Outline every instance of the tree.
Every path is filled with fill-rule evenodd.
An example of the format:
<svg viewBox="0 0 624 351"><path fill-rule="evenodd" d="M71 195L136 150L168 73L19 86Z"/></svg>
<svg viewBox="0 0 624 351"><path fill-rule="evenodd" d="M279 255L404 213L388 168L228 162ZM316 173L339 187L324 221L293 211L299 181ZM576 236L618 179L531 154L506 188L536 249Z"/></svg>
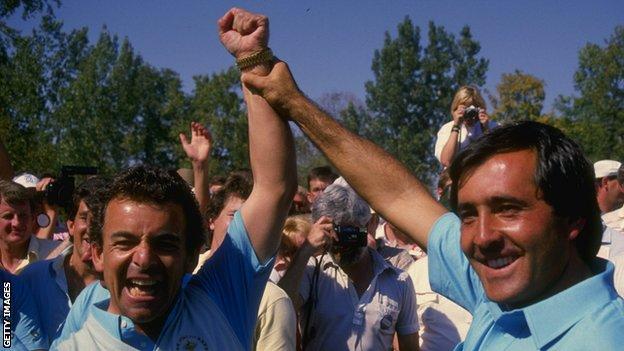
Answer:
<svg viewBox="0 0 624 351"><path fill-rule="evenodd" d="M190 112L187 119L179 121L175 127L176 133L188 131L191 120L196 120L207 125L214 138L213 154L210 163L211 174L225 174L235 169L249 168L248 149L247 121L240 84L239 71L233 67L225 71L210 75L194 76L195 89L190 100Z"/></svg>
<svg viewBox="0 0 624 351"><path fill-rule="evenodd" d="M492 117L501 123L508 123L513 121L526 120L537 120L541 115L545 97L544 86L544 82L536 77L517 70L513 73L502 74L500 83L496 87L498 97L489 96L493 107Z"/></svg>
<svg viewBox="0 0 624 351"><path fill-rule="evenodd" d="M575 124L577 128L570 130L570 135L582 145L590 159L595 161L601 159L611 159L620 160L624 159L624 26L617 26L610 38L606 41L604 47L596 44L588 44L579 51L579 66L574 76L575 88L579 95L566 97L560 96L557 101L556 107L562 114L568 125Z"/></svg>
<svg viewBox="0 0 624 351"><path fill-rule="evenodd" d="M460 86L469 84L480 86L484 84L488 61L477 56L481 47L472 37L469 27L464 27L457 38L442 27L429 22L428 45L423 49L420 43L420 30L407 16L404 21L398 25L398 36L394 39L386 32L383 48L375 51L372 66L374 80L366 83L366 103L368 111L349 110L351 121L356 114L371 121L368 136L404 163L423 180L430 181L437 172L439 165L433 155L433 145L435 136L441 125L449 120L449 109L454 93Z"/></svg>

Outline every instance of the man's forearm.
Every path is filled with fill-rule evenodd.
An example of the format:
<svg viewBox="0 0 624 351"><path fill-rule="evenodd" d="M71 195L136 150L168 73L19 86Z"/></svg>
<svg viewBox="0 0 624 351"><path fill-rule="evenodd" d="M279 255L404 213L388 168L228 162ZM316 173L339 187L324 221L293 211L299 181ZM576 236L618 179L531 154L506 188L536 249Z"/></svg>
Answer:
<svg viewBox="0 0 624 351"><path fill-rule="evenodd" d="M209 163L207 159L205 162L192 162L193 175L194 179L194 189L197 200L202 214L207 210L210 199L209 184L210 180L209 169L208 165Z"/></svg>
<svg viewBox="0 0 624 351"><path fill-rule="evenodd" d="M253 94L243 85L243 91L248 111L250 160L254 181L252 193L243 208L243 216L250 235L250 239L258 256L262 261L275 253L279 244L281 229L296 190L296 166L293 137L287 122L279 117L273 109L262 97ZM258 71L269 71L263 66L253 68Z"/></svg>
<svg viewBox="0 0 624 351"><path fill-rule="evenodd" d="M297 94L280 109L280 113L293 119L318 148L323 152L350 184L382 216L408 234L422 247L426 247L428 233L435 220L447 210L435 201L424 186L398 161L375 144L350 132L321 110L302 94Z"/></svg>
<svg viewBox="0 0 624 351"><path fill-rule="evenodd" d="M301 296L299 293L301 282L305 269L310 258L316 250L308 244L306 242L296 253L284 275L280 280L278 284L288 295L293 303L296 312L298 312L303 304Z"/></svg>

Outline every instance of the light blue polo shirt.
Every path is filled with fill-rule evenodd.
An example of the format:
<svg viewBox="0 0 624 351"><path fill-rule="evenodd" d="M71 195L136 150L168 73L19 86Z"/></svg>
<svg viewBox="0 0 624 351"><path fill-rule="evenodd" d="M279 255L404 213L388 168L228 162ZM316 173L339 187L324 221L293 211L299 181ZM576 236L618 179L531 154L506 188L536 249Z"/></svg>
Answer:
<svg viewBox="0 0 624 351"><path fill-rule="evenodd" d="M31 298L29 298L30 292L26 284L19 278L10 274L3 270L0 270L0 278L2 285L2 308L10 306L11 337L9 350L24 350L47 349L48 343L44 333L40 325L40 320L37 309ZM1 341L0 347L5 347L4 340Z"/></svg>
<svg viewBox="0 0 624 351"><path fill-rule="evenodd" d="M67 322L60 337L53 344L51 349L67 350L72 349L114 349L169 350L183 349L204 350L249 350L260 300L273 264L273 258L263 264L259 262L244 226L240 212L237 212L228 229L228 233L222 245L197 273L190 278L187 285L182 287L157 341L153 341L146 336L135 331L132 321L128 318L107 312L109 298L100 299L96 297L84 299L87 303L79 302L80 296L72 308L86 307L86 317L76 333L64 331L81 321ZM88 294L99 294L102 288L94 287L84 291Z"/></svg>
<svg viewBox="0 0 624 351"><path fill-rule="evenodd" d="M597 274L551 297L524 308L504 312L496 303L487 300L482 284L460 248L460 220L455 214L447 213L438 219L430 233L428 246L430 283L433 289L467 309L473 316L473 322L464 343L457 346L454 350L533 350L537 349L578 350L621 350L624 344L624 302L617 294L613 286L613 277L614 267L610 262L597 258L593 263L592 270Z"/></svg>
<svg viewBox="0 0 624 351"><path fill-rule="evenodd" d="M41 321L41 325L50 343L56 338L71 306L71 301L67 292L68 290L66 277L63 264L66 257L71 254L72 250L66 250L60 255L53 259L35 262L27 266L20 275L21 279L29 286L32 292L32 298L39 313Z"/></svg>

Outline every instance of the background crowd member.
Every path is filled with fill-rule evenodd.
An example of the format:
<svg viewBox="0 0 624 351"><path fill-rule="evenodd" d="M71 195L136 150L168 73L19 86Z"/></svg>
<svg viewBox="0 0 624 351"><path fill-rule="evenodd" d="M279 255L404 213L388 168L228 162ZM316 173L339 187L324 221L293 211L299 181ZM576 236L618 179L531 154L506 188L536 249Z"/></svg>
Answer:
<svg viewBox="0 0 624 351"><path fill-rule="evenodd" d="M31 194L22 186L16 183L4 180L0 180L0 263L3 269L13 274L19 274L28 264L45 259L61 242L37 238L33 233L35 225L35 220L32 212L31 199Z"/></svg>
<svg viewBox="0 0 624 351"><path fill-rule="evenodd" d="M286 220L282 232L282 238L274 267L271 273L270 280L275 283L278 283L290 265L297 251L304 243L311 228L311 221L308 215L297 215L293 216L289 216Z"/></svg>
<svg viewBox="0 0 624 351"><path fill-rule="evenodd" d="M413 263L407 270L414 284L418 306L417 310L419 326L419 339L421 351L449 351L454 349L456 345L465 339L472 321L472 317L470 313L447 298L433 291L429 283L429 270L428 257L424 256Z"/></svg>
<svg viewBox="0 0 624 351"><path fill-rule="evenodd" d="M469 86L462 86L458 90L453 99L450 109L452 120L442 126L437 135L434 153L436 157L444 167L448 167L458 151L464 148L471 142L475 140L488 131L498 126L496 122L491 120L486 111L486 104L477 87Z"/></svg>
<svg viewBox="0 0 624 351"><path fill-rule="evenodd" d="M303 186L298 186L297 191L293 199L293 204L289 213L289 215L305 214L310 213L310 204L308 201L308 192Z"/></svg>
<svg viewBox="0 0 624 351"><path fill-rule="evenodd" d="M601 223L591 164L586 159L579 146L554 127L534 122L525 122L495 129L470 144L451 165L452 206L459 216L449 213L431 197L428 190L399 162L373 143L350 132L321 110L299 90L286 64L278 61L269 76L259 76L250 72L242 75L243 82L264 97L283 118L291 118L349 182L378 212L428 250L431 286L436 291L456 302L473 314L473 321L465 342L459 347L469 349L618 349L624 342L623 300L618 297L613 285L613 264L595 257L600 244ZM352 161L365 158L367 162L366 169ZM595 330L600 330L600 338L595 338Z"/></svg>
<svg viewBox="0 0 624 351"><path fill-rule="evenodd" d="M286 293L274 283L269 280L262 296L258 311L258 317L253 340L254 349L263 350L294 350L295 346L296 324L296 315L290 299ZM234 218L235 213L240 210L252 191L252 185L244 172L233 172L226 180L223 188L217 191L211 199L206 216L209 229L210 250L200 255L199 262L195 271L196 275L213 253L221 246L227 235L227 229ZM275 261L279 261L279 253L282 249L282 242Z"/></svg>
<svg viewBox="0 0 624 351"><path fill-rule="evenodd" d="M605 225L605 226L613 228L622 232L624 232L624 206L620 206L622 207L617 208L610 212L606 213L602 215L602 219ZM618 169L617 176L617 180L619 184L620 189L624 192L624 165L620 165Z"/></svg>
<svg viewBox="0 0 624 351"><path fill-rule="evenodd" d="M3 349L7 349L19 351L43 350L47 349L49 345L45 336L44 330L40 326L39 310L30 296L30 291L20 277L14 276L0 269L0 282L3 288L3 328L10 328L9 345L4 343L8 340L4 339L2 344ZM5 294L9 295L7 305L6 300ZM8 316L4 313L10 312ZM5 306L9 306L8 310Z"/></svg>
<svg viewBox="0 0 624 351"><path fill-rule="evenodd" d="M624 189L617 180L618 170L622 165L620 162L612 160L601 160L594 163L595 180L597 196L596 197L598 204L602 214L613 211L618 208L621 207L624 201Z"/></svg>
<svg viewBox="0 0 624 351"><path fill-rule="evenodd" d="M72 245L60 255L54 259L35 262L24 269L21 276L31 289L31 295L41 317L41 323L50 344L59 335L61 327L66 318L71 306L80 292L88 285L102 278L93 265L91 253L91 241L88 228L92 217L92 211L101 207L109 184L107 179L100 177L91 177L77 187L73 195L72 204L68 211L67 225Z"/></svg>
<svg viewBox="0 0 624 351"><path fill-rule="evenodd" d="M327 166L319 166L311 169L307 176L308 190L307 197L309 204L313 204L318 195L323 192L326 187L334 182L339 176L333 171L331 167Z"/></svg>
<svg viewBox="0 0 624 351"><path fill-rule="evenodd" d="M387 350L392 348L394 334L398 334L399 347L403 350L418 350L416 301L412 283L406 273L389 264L375 250L367 248L366 229L370 216L369 206L352 189L333 183L318 196L312 207L312 218L315 222L305 242L298 251L294 260L279 284L286 290L301 314L302 341L304 350ZM334 231L336 226L358 231L359 242L344 239L343 233ZM311 257L318 251L324 252L320 257Z"/></svg>

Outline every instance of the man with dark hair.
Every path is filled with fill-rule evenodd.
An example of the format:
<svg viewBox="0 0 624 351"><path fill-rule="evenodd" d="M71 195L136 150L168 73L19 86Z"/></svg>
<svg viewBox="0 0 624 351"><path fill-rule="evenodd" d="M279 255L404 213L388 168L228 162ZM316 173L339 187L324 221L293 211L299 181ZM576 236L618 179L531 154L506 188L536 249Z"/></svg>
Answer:
<svg viewBox="0 0 624 351"><path fill-rule="evenodd" d="M595 257L600 243L600 214L596 201L592 167L575 143L554 128L534 122L527 122L495 129L484 135L461 152L451 166L452 206L457 213L450 213L432 198L428 190L399 162L374 144L347 131L300 92L285 63L277 62L268 77L245 72L242 77L244 83L263 96L282 117L292 118L306 135L315 143L350 184L386 219L428 250L430 282L433 289L467 309L475 317L462 347L469 349L619 349L624 342L624 301L618 297L613 285L613 264ZM367 159L367 168L353 161Z"/></svg>
<svg viewBox="0 0 624 351"><path fill-rule="evenodd" d="M42 326L48 338L50 344L60 332L60 328L65 320L71 306L80 292L88 285L102 277L95 269L92 262L91 241L88 230L94 211L101 208L109 182L106 178L98 177L91 177L78 186L74 192L71 205L68 211L67 225L70 237L73 244L60 255L54 259L36 262L26 267L21 276L31 289L31 295L41 315Z"/></svg>
<svg viewBox="0 0 624 351"><path fill-rule="evenodd" d="M250 162L254 177L254 185L248 199L234 215L221 246L213 253L210 260L183 286L183 276L195 267L200 247L204 242L202 218L196 201L189 187L177 173L145 166L136 167L123 172L113 181L104 210L94 221L92 258L96 269L102 273L111 297L88 306L88 315L80 330L68 334L64 332L53 346L59 349L151 349L238 350L249 349L260 300L271 270L274 255L279 245L280 231L296 188L296 175L293 138L287 122L281 120L264 100L242 88L248 108ZM219 20L220 36L223 45L241 62L247 62L254 53L266 49L268 41L268 23L266 18L233 8ZM268 73L269 69L261 63L244 68L257 74Z"/></svg>
<svg viewBox="0 0 624 351"><path fill-rule="evenodd" d="M318 195L323 192L326 187L334 182L339 176L328 166L320 166L322 167L317 167L310 170L307 177L308 188L308 192L307 196L309 204L313 204Z"/></svg>

